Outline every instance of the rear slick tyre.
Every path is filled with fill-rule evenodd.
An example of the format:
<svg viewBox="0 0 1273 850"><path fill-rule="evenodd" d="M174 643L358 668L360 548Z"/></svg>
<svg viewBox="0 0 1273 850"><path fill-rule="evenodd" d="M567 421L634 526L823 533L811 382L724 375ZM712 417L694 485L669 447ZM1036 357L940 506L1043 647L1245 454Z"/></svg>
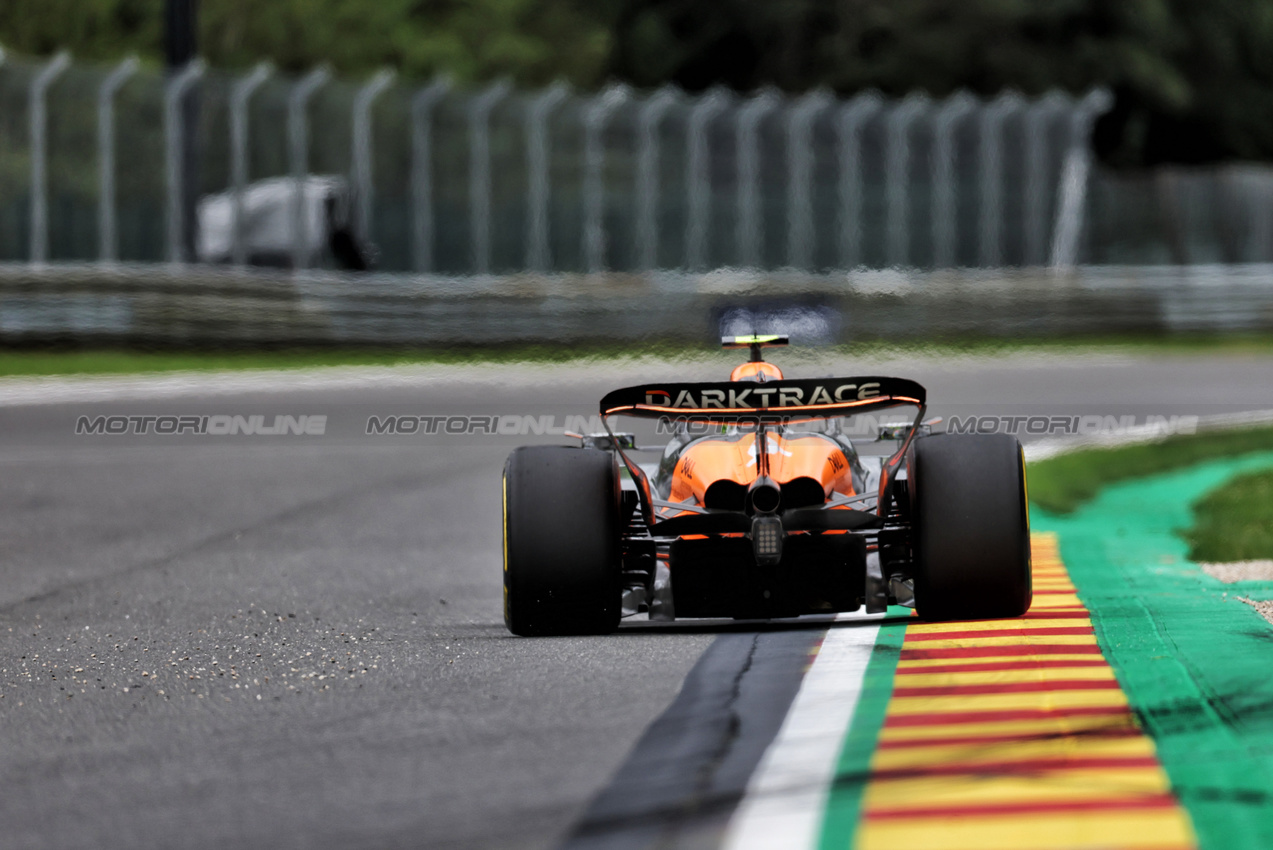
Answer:
<svg viewBox="0 0 1273 850"><path fill-rule="evenodd" d="M532 446L515 449L506 462L503 479L504 573L504 609L506 626L516 635L530 636L613 633L620 621L621 593L619 506L619 480L614 456L610 452L558 446Z"/></svg>
<svg viewBox="0 0 1273 850"><path fill-rule="evenodd" d="M1005 434L940 435L917 438L907 454L907 488L910 495L916 611L930 620L998 619L1021 616L1030 608L1032 593L1029 528L1023 455L1018 440Z"/></svg>

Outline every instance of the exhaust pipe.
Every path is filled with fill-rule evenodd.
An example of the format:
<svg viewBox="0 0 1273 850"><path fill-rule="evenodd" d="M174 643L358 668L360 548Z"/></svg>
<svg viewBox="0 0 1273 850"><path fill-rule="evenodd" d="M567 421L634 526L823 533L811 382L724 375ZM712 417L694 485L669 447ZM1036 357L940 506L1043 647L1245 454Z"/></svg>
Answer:
<svg viewBox="0 0 1273 850"><path fill-rule="evenodd" d="M748 490L747 503L752 514L776 514L781 504L781 487L774 481L766 476L760 476L752 482Z"/></svg>

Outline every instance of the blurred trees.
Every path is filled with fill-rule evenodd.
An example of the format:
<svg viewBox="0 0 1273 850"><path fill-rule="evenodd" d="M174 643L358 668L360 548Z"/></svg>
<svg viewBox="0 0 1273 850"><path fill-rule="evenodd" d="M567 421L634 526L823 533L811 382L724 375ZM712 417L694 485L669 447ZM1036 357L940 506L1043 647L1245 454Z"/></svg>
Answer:
<svg viewBox="0 0 1273 850"><path fill-rule="evenodd" d="M873 87L893 96L917 88L941 96L963 87L985 95L1010 87L1034 94L1055 86L1077 92L1101 84L1116 92L1117 106L1098 128L1098 149L1109 162L1130 165L1165 161L1194 162L1228 158L1273 159L1273 4L1265 0L781 0L624 0L615 20L610 73L644 86L670 80L696 90L716 81L743 91L768 82L794 92L823 84L845 94Z"/></svg>
<svg viewBox="0 0 1273 850"><path fill-rule="evenodd" d="M298 71L326 61L341 73L358 75L388 65L413 78L447 72L461 80L483 80L506 76L526 85L540 85L561 77L586 88L600 85L611 44L606 19L589 0L199 0L201 55L215 67L244 67L267 58L286 71ZM164 0L0 0L0 45L27 54L45 54L64 47L79 59L110 60L133 51L158 63L162 58L162 16Z"/></svg>
<svg viewBox="0 0 1273 850"><path fill-rule="evenodd" d="M3 0L0 4L0 46L29 54L46 54L65 48L81 59L109 60L131 52L145 53L158 59L162 57L162 0Z"/></svg>
<svg viewBox="0 0 1273 850"><path fill-rule="evenodd" d="M283 69L298 70L325 60L342 72L363 73L386 64L413 78L448 72L460 80L476 81L507 77L526 85L542 85L560 77L589 88L598 84L610 46L608 29L586 0L317 0L201 0L204 55L216 64L241 65L269 56Z"/></svg>
<svg viewBox="0 0 1273 850"><path fill-rule="evenodd" d="M1098 126L1097 146L1106 161L1120 165L1273 158L1273 3L1268 0L235 0L201 0L201 53L214 65L240 67L268 58L285 70L299 70L325 60L346 74L363 74L387 64L414 78L445 71L461 80L480 81L505 76L529 86L561 77L586 90L614 77L645 88L672 82L694 91L719 83L744 92L768 83L793 92L824 85L845 94L873 87L891 95L922 88L939 97L961 87L986 95L1010 86L1032 94L1057 86L1074 92L1105 84L1116 93L1117 106ZM23 53L46 53L65 46L82 59L113 59L132 50L156 59L161 55L161 0L3 0L0 4L0 44Z"/></svg>

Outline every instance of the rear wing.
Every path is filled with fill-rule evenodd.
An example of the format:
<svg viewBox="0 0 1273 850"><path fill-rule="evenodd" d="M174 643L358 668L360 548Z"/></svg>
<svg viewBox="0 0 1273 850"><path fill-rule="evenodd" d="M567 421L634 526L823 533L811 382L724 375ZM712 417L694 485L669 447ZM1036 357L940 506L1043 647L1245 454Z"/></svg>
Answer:
<svg viewBox="0 0 1273 850"><path fill-rule="evenodd" d="M609 393L599 403L603 425L614 440L609 420L612 415L662 419L676 422L776 426L795 421L832 418L905 405L918 407L917 414L895 453L883 464L877 514L882 520L890 509L896 473L926 411L926 389L916 382L899 378L871 376L867 377L784 380L759 383L731 382L667 384L660 383L624 388ZM653 533L659 533L653 510L654 497L647 475L616 443L616 450L637 486L642 515Z"/></svg>
<svg viewBox="0 0 1273 850"><path fill-rule="evenodd" d="M901 405L924 406L927 392L920 384L906 379L871 376L869 377L785 380L759 383L743 382L652 384L615 390L601 399L600 410L602 416L625 415L647 418L667 417L701 422L774 424L795 419L826 418L849 415Z"/></svg>

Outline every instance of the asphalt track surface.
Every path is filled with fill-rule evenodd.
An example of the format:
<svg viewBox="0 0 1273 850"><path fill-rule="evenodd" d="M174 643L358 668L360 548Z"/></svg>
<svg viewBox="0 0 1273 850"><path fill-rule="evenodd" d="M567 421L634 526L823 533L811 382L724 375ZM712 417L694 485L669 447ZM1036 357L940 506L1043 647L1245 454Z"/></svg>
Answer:
<svg viewBox="0 0 1273 850"><path fill-rule="evenodd" d="M826 624L629 623L611 637L527 640L509 636L501 623L499 473L507 450L528 437L367 437L365 418L393 412L590 414L604 391L651 376L705 379L716 374L666 365L438 368L326 390L320 382L244 390L188 387L167 398L119 389L113 398L4 405L0 386L0 657L0 846L17 848L250 847L340 847L539 848L569 844L709 846L798 686L803 654ZM1193 415L1273 408L1273 358L1263 356L1064 358L1017 355L1006 359L901 360L878 364L803 364L791 377L858 372L910 376L928 385L934 413L1018 415ZM324 414L329 422L322 437L75 436L79 415Z"/></svg>

